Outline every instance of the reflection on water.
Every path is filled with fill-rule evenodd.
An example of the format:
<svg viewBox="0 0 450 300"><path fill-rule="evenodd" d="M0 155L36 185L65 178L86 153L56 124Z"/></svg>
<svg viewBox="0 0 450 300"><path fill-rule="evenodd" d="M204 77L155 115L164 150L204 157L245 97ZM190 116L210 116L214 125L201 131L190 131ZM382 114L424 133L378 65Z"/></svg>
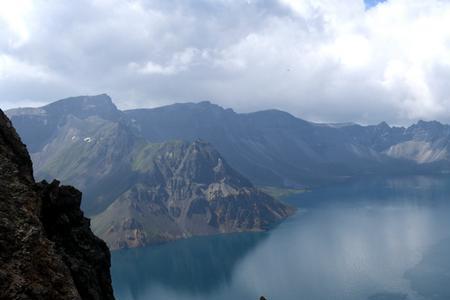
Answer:
<svg viewBox="0 0 450 300"><path fill-rule="evenodd" d="M423 300L424 291L417 288L417 282L422 282L426 275L407 271L428 261L423 255L437 243L450 236L450 206L447 199L450 194L450 180L444 178L414 177L408 178L373 179L322 188L287 200L300 208L299 213L268 233L228 235L186 240L151 248L122 251L113 254L113 282L118 299L258 299L261 294L269 299L352 300ZM432 282L435 274L426 280ZM447 259L447 254L437 260ZM450 259L447 267L450 271Z"/></svg>
<svg viewBox="0 0 450 300"><path fill-rule="evenodd" d="M405 294L387 293L380 293L369 297L368 299L371 300L407 300L408 298L409 297Z"/></svg>
<svg viewBox="0 0 450 300"><path fill-rule="evenodd" d="M114 270L119 270L114 275L115 289L118 299L147 299L145 292L155 286L160 286L194 295L199 294L208 294L223 285L231 282L234 265L262 240L268 233L255 233L253 234L235 234L229 235L224 238L220 236L193 238L153 247L113 252Z"/></svg>
<svg viewBox="0 0 450 300"><path fill-rule="evenodd" d="M406 273L405 277L411 281L411 285L414 290L428 299L439 300L450 300L450 239L445 239L436 244L427 251L420 263Z"/></svg>

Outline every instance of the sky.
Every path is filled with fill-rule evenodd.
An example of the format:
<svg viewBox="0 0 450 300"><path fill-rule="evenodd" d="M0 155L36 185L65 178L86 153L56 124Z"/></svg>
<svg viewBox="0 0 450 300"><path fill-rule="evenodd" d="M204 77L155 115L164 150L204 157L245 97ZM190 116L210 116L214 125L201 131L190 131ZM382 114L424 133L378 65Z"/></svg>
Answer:
<svg viewBox="0 0 450 300"><path fill-rule="evenodd" d="M304 119L321 122L355 122L370 124L386 121L391 124L406 125L421 119L450 123L450 0L444 0L283 0L14 0L0 0L0 108L40 106L65 97L108 93L119 108L153 107L179 102L210 101L239 112L247 112L274 108L284 110Z"/></svg>

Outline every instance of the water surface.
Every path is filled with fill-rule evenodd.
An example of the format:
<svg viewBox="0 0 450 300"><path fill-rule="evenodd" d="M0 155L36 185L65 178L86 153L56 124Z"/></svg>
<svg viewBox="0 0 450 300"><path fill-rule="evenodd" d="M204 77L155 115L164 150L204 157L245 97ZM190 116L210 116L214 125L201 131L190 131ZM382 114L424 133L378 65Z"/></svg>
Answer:
<svg viewBox="0 0 450 300"><path fill-rule="evenodd" d="M278 299L337 300L419 300L428 299L439 300L450 299L450 234L450 178L434 177L411 177L407 178L375 178L326 187L286 199L290 203L298 207L298 213L268 233L236 234L196 238L174 242L159 246L114 252L112 267L113 283L116 295L119 300L213 299L257 299L263 294L270 300Z"/></svg>

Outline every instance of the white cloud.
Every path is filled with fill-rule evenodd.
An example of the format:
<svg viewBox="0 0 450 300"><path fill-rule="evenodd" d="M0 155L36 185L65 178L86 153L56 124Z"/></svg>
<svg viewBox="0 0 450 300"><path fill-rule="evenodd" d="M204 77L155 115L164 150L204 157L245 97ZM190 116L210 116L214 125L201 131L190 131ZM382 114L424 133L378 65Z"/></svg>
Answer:
<svg viewBox="0 0 450 300"><path fill-rule="evenodd" d="M0 3L0 24L7 28L7 32L9 32L7 39L9 46L14 48L18 47L24 43L29 39L29 25L31 25L26 23L26 18L32 8L32 4L33 4L31 0L18 0L12 1L2 0Z"/></svg>
<svg viewBox="0 0 450 300"><path fill-rule="evenodd" d="M42 81L48 81L56 79L54 75L44 66L29 64L23 61L18 60L13 56L2 54L0 54L0 80L6 80L11 78L15 79L22 80L26 78L34 79Z"/></svg>
<svg viewBox="0 0 450 300"><path fill-rule="evenodd" d="M207 99L243 111L271 108L284 109L304 118L323 121L356 121L374 123L384 120L398 124L411 122L421 118L450 122L450 2L441 0L389 0L367 10L362 0L280 0L276 1L202 0L159 0L33 1L0 1L0 22L6 24L0 31L0 103L10 100L42 101L79 94L108 92L121 107L151 106L180 101Z"/></svg>
<svg viewBox="0 0 450 300"><path fill-rule="evenodd" d="M152 61L147 61L144 65L140 65L135 62L132 62L128 65L131 70L143 74L152 75L150 74L172 75L188 70L193 61L195 57L199 53L198 49L188 48L183 51L174 54L166 65L159 64Z"/></svg>

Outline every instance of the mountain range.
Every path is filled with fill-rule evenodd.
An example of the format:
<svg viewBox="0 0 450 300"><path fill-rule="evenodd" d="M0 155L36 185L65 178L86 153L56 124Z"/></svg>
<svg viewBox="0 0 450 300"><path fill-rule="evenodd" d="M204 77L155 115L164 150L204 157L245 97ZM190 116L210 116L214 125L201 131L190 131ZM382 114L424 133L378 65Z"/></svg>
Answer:
<svg viewBox="0 0 450 300"><path fill-rule="evenodd" d="M364 126L352 123L334 124L323 124L306 121L280 110L269 110L250 113L239 113L208 102L190 103L179 103L152 109L118 110L109 96L104 94L95 96L83 96L64 99L39 108L20 108L6 111L30 151L38 178L47 179L58 178L81 189L85 196L83 207L93 218L94 230L113 248L133 247L195 235L211 234L227 232L263 230L291 214L293 210L252 185L297 188L315 186L357 176L427 174L446 173L450 171L449 143L450 139L450 126L434 121L429 122L421 121L408 127L390 126L384 122L377 125Z"/></svg>
<svg viewBox="0 0 450 300"><path fill-rule="evenodd" d="M409 127L392 127L384 122L377 125L363 126L351 123L335 124L322 124L310 122L297 118L286 112L275 110L269 110L250 113L238 113L207 102L198 103L182 103L151 109L140 109L123 112L140 134L150 141L155 142L173 139L193 140L199 138L209 142L240 172L258 185L299 186L312 186L355 176L382 174L394 174L441 173L450 171L448 144L450 136L450 127L435 121L429 122L421 121Z"/></svg>
<svg viewBox="0 0 450 300"><path fill-rule="evenodd" d="M132 133L152 143L157 143L173 140L195 141L199 139L209 142L235 169L258 185L293 186L313 185L345 177L368 174L400 174L446 172L450 170L450 159L448 145L450 134L450 126L436 121L421 121L408 127L392 127L384 122L377 125L364 126L352 123L334 124L322 124L310 122L294 117L288 113L276 110L269 110L252 113L237 113L230 109L225 109L209 102L191 103L179 103L157 108L122 111L118 110L109 97L105 94L91 97L74 97L61 100L41 108L20 108L7 111L18 131L26 142L33 156L33 161L40 166L44 160L41 154L50 143L59 144L54 140L63 126L70 127L79 120L97 124L107 121L121 127L113 129L124 135L123 140Z"/></svg>
<svg viewBox="0 0 450 300"><path fill-rule="evenodd" d="M93 217L94 232L107 242L111 249L137 247L196 235L265 230L291 214L293 209L254 187L250 181L234 170L212 145L202 140L150 142L138 133L132 121L123 113L118 111L108 96L102 95L94 97L78 97L63 100L38 109L21 109L8 112L19 132L31 150L37 177L45 179L58 178L63 182L77 186L83 191L85 200L83 206L86 212Z"/></svg>

